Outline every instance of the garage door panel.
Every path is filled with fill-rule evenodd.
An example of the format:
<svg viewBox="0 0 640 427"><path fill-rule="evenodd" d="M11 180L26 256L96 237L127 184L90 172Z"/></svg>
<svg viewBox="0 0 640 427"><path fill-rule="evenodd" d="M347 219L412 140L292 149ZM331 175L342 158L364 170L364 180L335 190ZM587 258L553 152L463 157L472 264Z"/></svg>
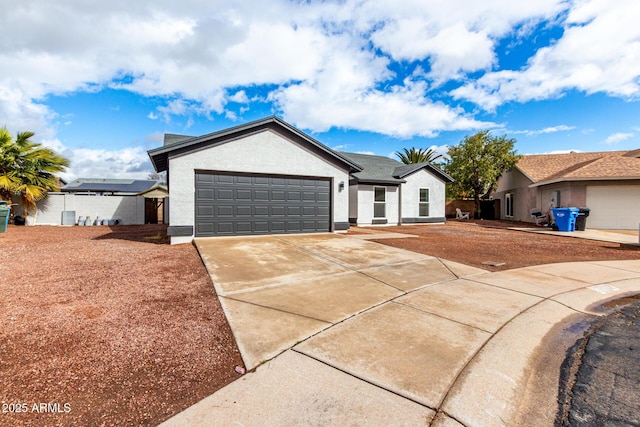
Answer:
<svg viewBox="0 0 640 427"><path fill-rule="evenodd" d="M301 232L302 230L301 222L299 221L290 221L286 223L287 227L287 231L290 232Z"/></svg>
<svg viewBox="0 0 640 427"><path fill-rule="evenodd" d="M256 190L254 193L254 200L259 201L269 201L269 191L267 190Z"/></svg>
<svg viewBox="0 0 640 427"><path fill-rule="evenodd" d="M218 190L217 191L217 200L234 200L234 194L233 190L229 189L220 189ZM203 200L205 199L209 200L210 199L204 193L198 192L198 197ZM215 198L213 194L211 194L211 198L210 200L214 200L216 197Z"/></svg>
<svg viewBox="0 0 640 427"><path fill-rule="evenodd" d="M196 175L196 182L199 183L212 183L215 181L216 175L208 174L200 174Z"/></svg>
<svg viewBox="0 0 640 427"><path fill-rule="evenodd" d="M301 207L299 206L288 206L286 207L287 211L287 216L293 217L297 217L301 215Z"/></svg>
<svg viewBox="0 0 640 427"><path fill-rule="evenodd" d="M203 184L210 184L210 186L223 186L226 184L231 185L235 184L232 176L213 175L207 174L200 174L201 178L197 182L202 185ZM206 179L203 177L208 177Z"/></svg>
<svg viewBox="0 0 640 427"><path fill-rule="evenodd" d="M215 210L215 216L218 218L232 218L234 215L234 210L233 206L227 205L218 205ZM208 210L206 211L199 210L199 213L206 216L213 214L207 214ZM212 206L211 211L212 213L214 210Z"/></svg>
<svg viewBox="0 0 640 427"><path fill-rule="evenodd" d="M243 206L241 205L236 207L235 211L236 217L245 217L249 218L253 216L252 207L249 205Z"/></svg>
<svg viewBox="0 0 640 427"><path fill-rule="evenodd" d="M254 206L253 209L253 216L257 218L260 218L269 217L269 205L264 205L260 206Z"/></svg>
<svg viewBox="0 0 640 427"><path fill-rule="evenodd" d="M272 217L275 216L281 216L279 217L285 216L286 210L287 209L283 206L271 206L270 209L270 213Z"/></svg>
<svg viewBox="0 0 640 427"><path fill-rule="evenodd" d="M287 231L286 222L282 221L273 221L271 224L271 232L274 233L284 233Z"/></svg>
<svg viewBox="0 0 640 427"><path fill-rule="evenodd" d="M300 201L301 199L301 192L297 191L290 191L286 192L286 200L289 201Z"/></svg>
<svg viewBox="0 0 640 427"><path fill-rule="evenodd" d="M281 190L272 190L271 193L271 201L285 201L286 197L285 196L285 191Z"/></svg>
<svg viewBox="0 0 640 427"><path fill-rule="evenodd" d="M330 197L329 193L328 192L324 193L325 192L319 192L317 195L317 200L318 202L322 202L329 203Z"/></svg>
<svg viewBox="0 0 640 427"><path fill-rule="evenodd" d="M317 193L313 191L305 191L303 192L302 193L302 199L305 201L310 201L315 202L317 197Z"/></svg>
<svg viewBox="0 0 640 427"><path fill-rule="evenodd" d="M196 236L202 236L313 232L330 231L330 180L268 176L249 176L200 172L196 176Z"/></svg>
<svg viewBox="0 0 640 427"><path fill-rule="evenodd" d="M316 207L312 206L305 206L302 208L303 216L315 216L317 215L317 211Z"/></svg>

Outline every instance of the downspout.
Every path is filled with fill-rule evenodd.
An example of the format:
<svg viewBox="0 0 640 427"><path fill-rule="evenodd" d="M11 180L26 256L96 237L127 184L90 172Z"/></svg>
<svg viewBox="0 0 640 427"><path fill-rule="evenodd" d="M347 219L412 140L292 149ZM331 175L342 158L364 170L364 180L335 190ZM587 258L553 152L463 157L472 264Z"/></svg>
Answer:
<svg viewBox="0 0 640 427"><path fill-rule="evenodd" d="M402 225L402 184L399 184L398 187L398 225Z"/></svg>

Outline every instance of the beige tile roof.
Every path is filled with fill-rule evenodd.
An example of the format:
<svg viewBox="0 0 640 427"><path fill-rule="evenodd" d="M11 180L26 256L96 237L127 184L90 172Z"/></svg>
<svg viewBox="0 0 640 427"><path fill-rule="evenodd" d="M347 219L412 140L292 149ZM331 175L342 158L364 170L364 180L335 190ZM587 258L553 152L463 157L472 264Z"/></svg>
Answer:
<svg viewBox="0 0 640 427"><path fill-rule="evenodd" d="M525 155L519 162L517 167L535 182L578 179L640 178L640 149L631 151L619 151L534 155Z"/></svg>

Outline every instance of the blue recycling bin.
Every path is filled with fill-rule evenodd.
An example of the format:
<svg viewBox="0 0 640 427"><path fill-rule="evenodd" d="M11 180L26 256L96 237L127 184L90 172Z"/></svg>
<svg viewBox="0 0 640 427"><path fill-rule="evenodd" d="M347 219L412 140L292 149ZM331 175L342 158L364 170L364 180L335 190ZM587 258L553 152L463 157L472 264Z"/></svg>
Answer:
<svg viewBox="0 0 640 427"><path fill-rule="evenodd" d="M558 231L572 232L575 231L576 219L579 214L579 208L553 208L552 211L555 219L555 223L558 228Z"/></svg>

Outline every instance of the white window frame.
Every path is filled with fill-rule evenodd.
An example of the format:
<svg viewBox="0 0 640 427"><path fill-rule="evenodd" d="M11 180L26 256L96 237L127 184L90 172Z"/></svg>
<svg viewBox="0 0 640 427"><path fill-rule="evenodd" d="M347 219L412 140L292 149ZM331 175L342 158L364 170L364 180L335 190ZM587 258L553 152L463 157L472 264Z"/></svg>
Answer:
<svg viewBox="0 0 640 427"><path fill-rule="evenodd" d="M505 196L505 218L513 218L514 216L514 194L512 193L506 193Z"/></svg>
<svg viewBox="0 0 640 427"><path fill-rule="evenodd" d="M374 203L373 210L373 218L376 219L382 219L386 218L386 195L387 191L386 187L373 187L373 205ZM384 197L384 201L380 201L376 200L376 191L380 189L383 190ZM383 216L377 216L376 213L376 207L382 205L383 212Z"/></svg>
<svg viewBox="0 0 640 427"><path fill-rule="evenodd" d="M418 215L420 217L429 217L430 215L430 189L428 188L420 188L419 191ZM426 215L422 215L421 212L421 208L426 205ZM427 191L426 192L426 201L423 201L422 198L423 190Z"/></svg>

